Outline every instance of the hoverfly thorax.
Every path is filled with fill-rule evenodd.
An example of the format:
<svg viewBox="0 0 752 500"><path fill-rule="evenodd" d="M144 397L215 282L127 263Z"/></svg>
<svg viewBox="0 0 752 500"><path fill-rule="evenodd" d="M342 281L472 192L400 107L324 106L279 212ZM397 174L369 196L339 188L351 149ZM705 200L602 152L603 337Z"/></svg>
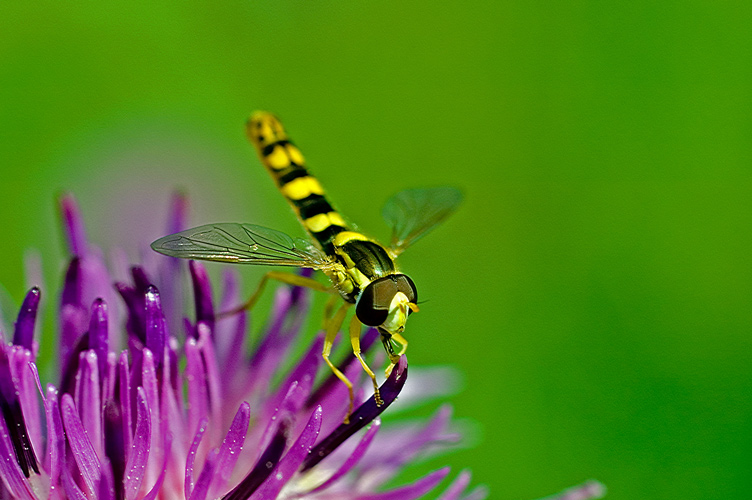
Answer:
<svg viewBox="0 0 752 500"><path fill-rule="evenodd" d="M356 315L363 324L370 326L376 326L390 333L401 333L404 329L407 318L412 312L417 310L417 290L414 283L406 274L392 274L373 281L365 287L358 298L356 305Z"/></svg>

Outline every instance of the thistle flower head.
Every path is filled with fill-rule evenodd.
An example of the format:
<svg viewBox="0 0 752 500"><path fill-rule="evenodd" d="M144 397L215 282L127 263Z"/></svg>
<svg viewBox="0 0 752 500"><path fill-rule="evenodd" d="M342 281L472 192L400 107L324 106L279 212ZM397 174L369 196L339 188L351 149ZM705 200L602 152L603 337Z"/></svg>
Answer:
<svg viewBox="0 0 752 500"><path fill-rule="evenodd" d="M465 470L439 489L450 468L438 469L412 483L385 490L385 486L412 461L457 442L459 436L449 431L451 408L444 406L428 421L411 427L381 428L380 414L400 395L409 375L405 356L380 388L384 404L376 406L369 381L360 380L360 363L350 354L339 367L355 384L360 403L347 424L342 423L348 404L347 388L320 366L323 337L318 335L307 350L287 367L307 313L309 298L305 289L279 287L269 317L252 349L248 346L249 316L246 312L218 319L215 311L228 310L242 302L237 275L228 270L223 277L220 300L215 304L207 271L197 261L188 264L194 311L184 317L181 275L185 266L176 259L152 255L116 280L105 264L101 251L89 243L74 199L65 196L61 203L65 232L71 254L61 290L57 329L59 373L53 384L42 385L35 362L39 347L33 337L43 291L34 287L26 295L11 334L0 325L0 498L101 500L206 499L353 499L410 500L430 495L441 500L481 500L488 495L482 486L469 491L470 474ZM173 200L167 232L183 230L187 201L179 196ZM371 329L360 342L367 353L379 334ZM121 257L114 268L128 269ZM572 499L599 496L592 492Z"/></svg>
<svg viewBox="0 0 752 500"><path fill-rule="evenodd" d="M218 320L214 311L241 303L237 278L231 271L223 276L221 304L214 305L209 277L200 262L188 263L195 309L190 319L182 317L181 274L185 268L176 259L157 257L144 265L130 268L128 279L115 280L105 265L101 252L87 241L83 222L73 198L64 197L60 205L71 255L60 296L58 336L59 379L43 388L35 364L37 349L33 335L42 292L36 286L27 293L10 339L3 338L0 355L0 474L6 494L16 498L131 499L151 498L189 499L369 498L425 447L457 439L447 431L449 412L444 408L398 449L380 446L390 433L381 430L379 415L397 398L408 377L407 359L403 360L381 387L385 405L377 406L372 397L363 401L347 424L342 423L348 400L345 388L332 376L318 379L323 338L319 335L288 371L284 369L305 318L309 300L306 290L285 287L277 290L270 318L251 352L247 345L249 316L244 312ZM450 471L446 467L405 486L380 494L385 498L418 498L435 488ZM168 231L183 230L186 200L177 196L173 203ZM463 472L454 482L446 498L461 498L469 475ZM352 356L341 363L341 369L356 381L360 363ZM373 345L378 333L370 330L362 341L364 351ZM361 400L368 396L368 384L358 386Z"/></svg>

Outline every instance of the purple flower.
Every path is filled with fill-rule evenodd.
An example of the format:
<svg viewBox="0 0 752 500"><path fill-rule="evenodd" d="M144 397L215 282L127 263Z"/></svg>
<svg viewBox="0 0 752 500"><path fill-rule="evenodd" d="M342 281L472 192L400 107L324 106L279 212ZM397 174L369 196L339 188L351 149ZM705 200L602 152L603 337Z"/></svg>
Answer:
<svg viewBox="0 0 752 500"><path fill-rule="evenodd" d="M83 222L73 199L65 196L61 203L65 230L71 254L61 293L58 326L59 379L43 388L35 362L38 349L34 333L42 291L35 287L28 292L17 318L11 342L0 324L0 479L0 498L39 499L231 499L410 500L432 494L440 500L483 499L488 495L484 486L468 491L471 475L465 470L449 481L449 467L438 469L412 483L387 490L383 487L412 461L458 442L460 436L449 431L450 409L445 405L428 421L415 426L381 427L380 414L397 399L409 375L405 356L380 388L384 405L375 405L370 380L362 380L360 365L351 354L339 366L356 385L359 404L347 424L342 423L348 404L347 388L321 366L322 335L317 336L308 349L295 360L291 353L307 314L309 298L305 289L278 288L271 313L252 349L248 346L249 315L244 312L218 320L214 313L241 304L238 280L232 269L224 272L219 303L212 300L212 285L201 263L189 263L194 307L190 319L183 317L182 275L187 267L176 259L146 254L144 263L115 278L108 271L101 252L86 240ZM187 202L178 195L173 202L168 232L183 230ZM565 499L593 498L602 494L599 483L564 492ZM363 336L362 349L367 353L379 334L373 328ZM121 256L113 268L127 269Z"/></svg>

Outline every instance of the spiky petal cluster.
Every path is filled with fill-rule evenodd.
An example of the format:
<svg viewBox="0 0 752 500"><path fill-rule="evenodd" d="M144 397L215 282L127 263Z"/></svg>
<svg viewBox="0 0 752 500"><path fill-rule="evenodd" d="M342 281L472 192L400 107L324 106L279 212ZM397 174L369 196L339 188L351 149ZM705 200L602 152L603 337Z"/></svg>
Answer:
<svg viewBox="0 0 752 500"><path fill-rule="evenodd" d="M115 281L104 264L101 252L89 244L76 205L70 197L62 199L62 215L72 257L66 271L59 311L59 381L42 389L37 372L34 333L41 292L36 286L27 294L16 322L12 342L0 346L0 473L5 497L28 499L185 499L371 498L421 450L433 444L452 442L457 436L448 433L449 410L445 407L411 436L403 435L399 446L383 447L390 434L380 429L379 415L396 399L407 379L407 362L404 358L381 388L385 404L377 407L372 397L364 400L346 425L342 423L348 400L345 387L331 375L318 382L322 336L286 370L288 358L306 315L308 296L302 289L279 288L268 324L251 352L246 344L249 317L244 313L217 320L210 282L202 264L189 263L195 307L192 321L180 316L182 264L171 258L156 258L148 265L130 268L128 277ZM419 498L435 488L450 471L444 467L408 485L377 494L385 500ZM443 493L444 500L485 497L483 489L464 494L470 475L463 471ZM241 302L235 274L225 274L220 308L228 309ZM174 202L168 232L182 230L186 202L178 196ZM354 381L360 375L359 362L350 356L340 367ZM377 334L371 330L363 339L364 350L373 345ZM360 400L370 394L367 383L358 384Z"/></svg>
<svg viewBox="0 0 752 500"><path fill-rule="evenodd" d="M247 344L249 316L243 313L217 320L210 282L202 264L189 263L195 310L192 320L182 317L181 275L184 264L173 259L152 256L113 280L100 251L88 243L79 211L71 198L62 199L62 213L71 256L66 272L59 307L59 379L43 389L35 363L38 346L33 339L41 294L37 287L30 289L18 314L11 343L0 337L0 498L74 500L230 499L408 500L422 498L437 488L449 473L449 467L439 469L412 483L385 491L383 486L418 457L457 441L458 436L449 432L450 408L442 407L429 421L410 427L382 430L379 415L397 398L408 377L407 361L404 356L380 390L386 404L377 407L371 394L370 381L361 380L359 362L350 355L339 366L357 384L359 405L347 424L342 423L349 402L345 387L320 367L321 335L299 358L288 364L293 346L306 316L308 301L306 291L289 287L277 290L270 317L252 351ZM480 500L488 496L484 487L467 492L471 474L464 470L439 493L438 500ZM229 272L224 277L218 310L229 310L241 302L237 277ZM183 230L186 204L182 197L174 199L167 233ZM563 493L565 499L584 499L600 496L597 483ZM373 345L378 333L369 330L361 341L364 353ZM115 268L128 269L122 258L116 260Z"/></svg>

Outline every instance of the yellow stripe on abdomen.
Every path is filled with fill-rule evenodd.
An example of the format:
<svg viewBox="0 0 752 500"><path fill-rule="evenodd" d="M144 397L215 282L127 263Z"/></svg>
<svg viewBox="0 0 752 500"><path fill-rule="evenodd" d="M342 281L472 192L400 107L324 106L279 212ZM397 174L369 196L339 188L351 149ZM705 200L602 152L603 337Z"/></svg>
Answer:
<svg viewBox="0 0 752 500"><path fill-rule="evenodd" d="M291 200L301 200L313 194L319 195L323 195L324 193L323 189L318 180L308 174L307 176L295 178L285 184L280 186L280 190L284 196Z"/></svg>
<svg viewBox="0 0 752 500"><path fill-rule="evenodd" d="M305 165L303 156L287 135L280 121L273 114L261 111L253 114L247 124L247 135L255 147L262 162L276 183L282 194L293 207L304 227L328 254L333 254L332 237L347 229L346 223L326 199L323 188L317 179L310 174Z"/></svg>
<svg viewBox="0 0 752 500"><path fill-rule="evenodd" d="M298 149L294 146L288 143L286 144L276 144L271 147L271 151L262 158L266 166L274 171L280 171L293 166L294 165L303 165L304 160Z"/></svg>
<svg viewBox="0 0 752 500"><path fill-rule="evenodd" d="M303 220L304 224L308 230L314 233L319 233L331 226L344 226L344 222L341 217L337 212L330 212L328 213L318 214Z"/></svg>

